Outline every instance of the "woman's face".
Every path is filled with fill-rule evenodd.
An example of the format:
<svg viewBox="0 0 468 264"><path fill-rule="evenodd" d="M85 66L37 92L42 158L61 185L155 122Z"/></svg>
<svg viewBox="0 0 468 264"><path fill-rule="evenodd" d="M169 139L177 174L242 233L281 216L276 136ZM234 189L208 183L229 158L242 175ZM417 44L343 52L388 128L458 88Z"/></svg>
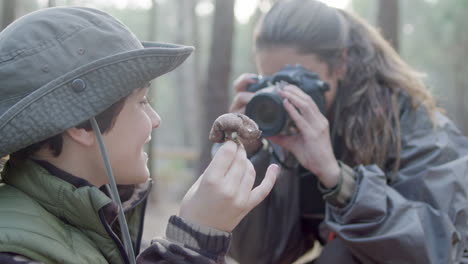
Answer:
<svg viewBox="0 0 468 264"><path fill-rule="evenodd" d="M116 118L114 125L108 132L103 135L103 139L106 147L113 171L114 176L118 184L135 184L145 182L149 176L149 171L147 165L148 157L146 152L144 152L144 145L150 141L152 128L157 128L160 124L161 120L159 116L148 102L147 95L149 88L143 88L135 91L126 99L123 108Z"/></svg>
<svg viewBox="0 0 468 264"><path fill-rule="evenodd" d="M319 60L319 58L314 54L304 54L298 53L296 48L290 47L273 47L271 48L265 48L257 50L256 55L256 63L259 74L264 75L272 75L288 64L293 65L299 64L308 70L316 73L319 75L320 79L328 83L330 87L329 91L325 93L326 103L326 108L329 109L335 97L337 88L338 79L335 74L329 73L327 64Z"/></svg>

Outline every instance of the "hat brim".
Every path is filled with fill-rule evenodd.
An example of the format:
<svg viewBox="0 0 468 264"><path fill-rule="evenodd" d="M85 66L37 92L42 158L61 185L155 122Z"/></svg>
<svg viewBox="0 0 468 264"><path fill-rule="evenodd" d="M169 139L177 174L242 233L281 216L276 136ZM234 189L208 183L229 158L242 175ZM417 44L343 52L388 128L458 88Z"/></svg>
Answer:
<svg viewBox="0 0 468 264"><path fill-rule="evenodd" d="M0 157L7 155L30 145L41 141L58 134L95 116L103 111L122 98L128 95L134 90L145 86L149 81L171 71L181 64L193 51L193 47L162 43L148 42L143 42L144 49L133 50L106 57L80 67L48 83L22 99L0 116ZM72 83L79 79L81 87L73 87Z"/></svg>

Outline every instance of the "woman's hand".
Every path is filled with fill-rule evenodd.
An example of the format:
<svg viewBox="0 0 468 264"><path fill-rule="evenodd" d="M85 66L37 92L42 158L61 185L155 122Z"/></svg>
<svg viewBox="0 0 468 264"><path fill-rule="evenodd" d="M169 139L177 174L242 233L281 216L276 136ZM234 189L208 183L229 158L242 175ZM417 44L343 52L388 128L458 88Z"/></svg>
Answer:
<svg viewBox="0 0 468 264"><path fill-rule="evenodd" d="M231 105L228 112L234 113L238 113L245 114L245 107L247 103L251 100L255 93L246 91L248 85L256 82L254 78L258 75L248 73L244 73L237 78L234 82L235 96Z"/></svg>
<svg viewBox="0 0 468 264"><path fill-rule="evenodd" d="M224 231L231 232L248 212L260 203L266 197L273 187L278 170L278 165L270 165L262 182L256 188L252 189L255 179L255 171L251 162L247 159L244 147L231 141L229 141L222 145L205 171L187 193L184 198L181 205L179 216L185 218L198 224L207 226Z"/></svg>
<svg viewBox="0 0 468 264"><path fill-rule="evenodd" d="M268 138L273 142L283 147L293 154L302 165L317 176L324 186L331 188L337 185L339 180L340 170L338 163L334 155L330 139L328 120L324 117L311 97L305 93L299 88L292 85L288 85L282 90L278 90L279 95L284 98L283 104L292 119L295 123L299 133L292 136L274 136Z"/></svg>

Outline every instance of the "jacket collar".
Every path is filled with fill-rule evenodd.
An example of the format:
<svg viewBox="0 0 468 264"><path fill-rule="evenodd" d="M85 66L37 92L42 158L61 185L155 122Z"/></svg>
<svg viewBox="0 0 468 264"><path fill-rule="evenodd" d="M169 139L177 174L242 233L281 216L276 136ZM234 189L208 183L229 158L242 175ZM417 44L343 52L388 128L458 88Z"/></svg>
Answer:
<svg viewBox="0 0 468 264"><path fill-rule="evenodd" d="M106 193L105 188L100 189L92 185L87 181L72 175L60 169L45 161L40 161L24 160L7 163L2 174L2 178L4 182L26 193L39 203L48 211L65 221L77 227L83 228L101 233L106 231L101 222L99 215L101 208L108 225L111 224L116 220L118 207L109 197ZM119 192L121 195L124 210L128 211L136 206L146 199L151 185L150 180L147 183L139 185L123 185L119 186Z"/></svg>

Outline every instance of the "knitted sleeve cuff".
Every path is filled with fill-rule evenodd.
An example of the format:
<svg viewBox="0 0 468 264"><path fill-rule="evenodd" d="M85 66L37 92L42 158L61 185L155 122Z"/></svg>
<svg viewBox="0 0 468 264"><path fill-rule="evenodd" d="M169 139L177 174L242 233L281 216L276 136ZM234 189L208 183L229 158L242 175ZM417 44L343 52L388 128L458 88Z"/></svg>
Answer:
<svg viewBox="0 0 468 264"><path fill-rule="evenodd" d="M319 190L322 192L324 200L333 205L340 208L346 206L350 200L356 188L355 174L352 168L340 161L338 161L340 168L340 179L337 185L331 189L324 187L319 181Z"/></svg>
<svg viewBox="0 0 468 264"><path fill-rule="evenodd" d="M166 238L170 240L184 244L185 246L212 258L218 256L224 256L228 251L231 239L231 233L226 232L205 226L199 225L177 216L171 216L166 231Z"/></svg>

